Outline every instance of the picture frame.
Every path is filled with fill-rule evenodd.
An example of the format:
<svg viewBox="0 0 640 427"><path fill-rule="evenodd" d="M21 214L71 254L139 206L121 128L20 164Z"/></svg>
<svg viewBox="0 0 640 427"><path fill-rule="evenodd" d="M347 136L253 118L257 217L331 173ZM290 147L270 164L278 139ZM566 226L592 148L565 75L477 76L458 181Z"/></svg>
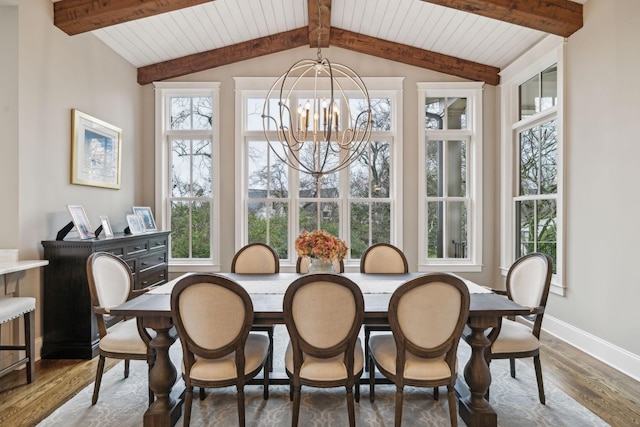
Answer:
<svg viewBox="0 0 640 427"><path fill-rule="evenodd" d="M138 215L141 218L144 231L157 231L157 227L150 207L136 206L132 206L133 213Z"/></svg>
<svg viewBox="0 0 640 427"><path fill-rule="evenodd" d="M122 129L72 108L71 183L112 189L121 189L121 159Z"/></svg>
<svg viewBox="0 0 640 427"><path fill-rule="evenodd" d="M104 234L106 239L113 238L114 236L113 231L110 224L109 220L107 216L100 216L101 223Z"/></svg>
<svg viewBox="0 0 640 427"><path fill-rule="evenodd" d="M144 233L144 227L143 229L142 219L136 214L127 214L126 217L129 228L130 233L136 235L134 234L139 234Z"/></svg>
<svg viewBox="0 0 640 427"><path fill-rule="evenodd" d="M87 239L96 238L93 229L92 229L87 216L82 206L78 205L66 205L69 211L72 218L73 223L78 234L80 238L84 240Z"/></svg>

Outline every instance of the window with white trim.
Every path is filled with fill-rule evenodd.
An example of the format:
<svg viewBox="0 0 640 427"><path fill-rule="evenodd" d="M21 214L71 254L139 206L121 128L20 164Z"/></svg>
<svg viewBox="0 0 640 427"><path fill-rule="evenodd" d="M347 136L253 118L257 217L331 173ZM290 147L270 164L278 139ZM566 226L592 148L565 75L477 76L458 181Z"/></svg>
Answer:
<svg viewBox="0 0 640 427"><path fill-rule="evenodd" d="M531 63L503 84L503 116L504 120L503 141L503 206L503 237L501 259L503 274L514 261L530 252L543 252L553 259L552 292L562 295L565 291L562 282L563 261L562 240L563 216L562 119L562 74L563 46L555 47L542 57L533 59Z"/></svg>
<svg viewBox="0 0 640 427"><path fill-rule="evenodd" d="M302 230L323 229L345 240L350 250L344 264L356 266L365 249L375 243L385 242L401 246L401 221L395 221L401 214L401 182L400 177L402 149L402 78L384 78L364 79L372 105L373 128L369 145L365 153L346 169L323 177L317 182L309 175L289 168L273 153L264 136L262 116L265 96L273 83L274 78L236 78L237 149L236 154L237 194L241 194L236 208L238 217L236 246L254 242L267 243L275 249L284 265L295 263L297 256L294 247L294 241ZM304 84L300 84L295 103L304 105L310 94ZM358 92L349 101L353 113L364 100L357 98ZM343 108L338 117L345 117L347 108Z"/></svg>
<svg viewBox="0 0 640 427"><path fill-rule="evenodd" d="M482 83L418 83L420 140L419 153L419 237L419 271L429 271L446 269L450 271L480 271L482 260L482 197Z"/></svg>
<svg viewBox="0 0 640 427"><path fill-rule="evenodd" d="M218 199L219 195L218 172L219 128L218 111L219 83L155 83L156 97L156 138L157 216L164 229L171 229L169 258L172 271L180 271L179 265L189 265L190 269L199 264L210 270L212 266L218 264Z"/></svg>

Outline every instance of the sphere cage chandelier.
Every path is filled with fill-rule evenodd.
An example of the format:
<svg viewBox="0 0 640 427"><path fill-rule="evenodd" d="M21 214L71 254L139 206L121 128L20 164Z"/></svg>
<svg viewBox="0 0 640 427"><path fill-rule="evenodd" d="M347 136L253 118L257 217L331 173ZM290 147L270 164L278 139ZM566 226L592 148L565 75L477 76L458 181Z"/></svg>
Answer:
<svg viewBox="0 0 640 427"><path fill-rule="evenodd" d="M331 62L322 56L320 45L321 25L318 31L317 60L307 59L301 60L292 65L286 73L279 77L270 89L266 97L262 114L264 133L271 150L279 159L295 170L312 175L317 182L322 176L334 173L347 167L363 154L369 143L372 125L371 105L367 89L363 81L355 71L344 65ZM297 101L297 111L293 114L290 106ZM320 1L318 1L318 15L320 20ZM306 98L303 106L301 101Z"/></svg>

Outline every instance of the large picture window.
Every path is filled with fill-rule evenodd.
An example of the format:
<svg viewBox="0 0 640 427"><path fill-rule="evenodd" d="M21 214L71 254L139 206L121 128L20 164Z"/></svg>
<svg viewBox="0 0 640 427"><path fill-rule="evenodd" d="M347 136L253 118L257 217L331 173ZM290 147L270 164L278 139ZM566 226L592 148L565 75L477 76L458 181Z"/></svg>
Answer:
<svg viewBox="0 0 640 427"><path fill-rule="evenodd" d="M450 271L479 271L482 261L481 222L482 154L482 85L475 83L420 83L418 87L419 93L419 121L421 125L419 170L420 170L419 270L426 271L446 269Z"/></svg>
<svg viewBox="0 0 640 427"><path fill-rule="evenodd" d="M400 127L402 110L401 79L373 79L367 83L372 107L373 128L369 146L361 156L346 169L324 176L318 182L310 175L291 169L278 158L265 139L262 118L265 95L274 79L250 79L236 78L237 104L241 106L238 118L237 180L242 197L237 208L239 217L237 245L258 242L267 243L275 249L284 265L294 265L297 255L294 249L294 240L302 230L323 229L345 240L350 249L345 265L359 266L359 259L366 248L375 243L385 242L400 245L401 230L394 218L399 214L400 184L397 177L401 156L401 132ZM303 84L291 103L305 105L308 95ZM365 100L348 97L351 113L356 115ZM346 114L346 106L339 105L341 118ZM310 151L301 155L313 155Z"/></svg>
<svg viewBox="0 0 640 427"><path fill-rule="evenodd" d="M217 207L218 189L217 179L219 126L218 121L218 85L209 83L156 83L157 137L157 182L160 183L158 217L164 229L171 229L169 255L172 271L180 271L180 264L189 265L191 270L198 264L209 270L217 263L218 255L217 233L218 221Z"/></svg>

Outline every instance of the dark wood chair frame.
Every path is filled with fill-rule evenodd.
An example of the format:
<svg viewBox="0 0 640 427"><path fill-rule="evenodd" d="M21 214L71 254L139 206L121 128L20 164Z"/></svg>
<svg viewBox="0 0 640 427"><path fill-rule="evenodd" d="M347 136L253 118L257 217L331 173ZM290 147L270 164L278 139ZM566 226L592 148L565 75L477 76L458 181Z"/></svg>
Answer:
<svg viewBox="0 0 640 427"><path fill-rule="evenodd" d="M511 281L512 273L521 263L526 262L532 258L540 258L546 263L547 269L539 306L531 308L530 316L523 317L527 320L533 322L532 333L536 339L540 339L541 326L549 293L552 274L552 259L547 255L542 253L534 252L526 255L515 261L508 271L506 282L506 291L494 291L503 295L512 300ZM533 357L535 371L538 388L539 399L542 404L546 402L543 382L541 365L539 351L539 346L536 350L525 352L502 353L496 354L491 353L491 347L498 337L502 326L502 319L500 319L498 326L494 328L488 333L487 338L491 341L491 345L487 347L485 355L488 364L494 359L510 359L510 374L512 378L516 377L515 359ZM512 316L509 320L516 320Z"/></svg>
<svg viewBox="0 0 640 427"><path fill-rule="evenodd" d="M293 393L293 403L292 426L298 426L302 385L321 388L345 386L346 390L349 421L350 426L355 426L355 409L353 389L356 386L356 395L355 400L359 402L359 380L363 371L354 374L354 351L359 331L364 319L364 299L359 286L346 277L335 274L310 274L297 279L288 287L284 296L283 307L283 315L292 342L294 371L287 373L291 380L291 386ZM353 296L355 305L355 313L351 329L342 341L331 347L327 348L316 347L303 339L298 331L292 312L295 294L304 287L317 282L330 282L347 288ZM300 377L300 371L303 360L303 353L315 358L331 358L343 354L347 375L346 379L331 381L318 381L305 379ZM329 321L332 319L319 319L319 321Z"/></svg>
<svg viewBox="0 0 640 427"><path fill-rule="evenodd" d="M237 389L237 402L239 422L239 426L245 426L245 409L244 386L262 370L264 371L263 390L263 397L266 401L269 396L269 372L267 363L272 357L270 353L262 362L257 369L245 374L245 359L244 350L254 319L253 303L245 289L233 280L215 274L205 273L191 275L178 281L171 294L171 310L174 321L183 350L185 392L184 425L188 426L190 422L194 386L200 387L201 393L199 397L203 398L202 391L206 388L217 388L235 385ZM244 325L234 340L230 341L226 346L214 349L204 348L194 342L185 329L179 306L179 300L182 293L189 286L201 283L209 283L213 286L223 287L237 294L242 300L245 307L244 320ZM196 356L208 359L216 359L227 355L235 351L236 378L220 381L206 381L190 378L190 371L195 361Z"/></svg>
<svg viewBox="0 0 640 427"><path fill-rule="evenodd" d="M278 255L272 247L266 244L257 242L259 243L251 243L244 246L239 250L237 251L232 260L231 269L231 273L245 274L245 273L236 271L236 264L238 259L245 251L257 246L266 248L272 253L274 260L274 271L269 271L261 272L261 274L275 274L280 272L280 265ZM253 331L262 332L266 332L269 339L269 359L268 363L269 371L273 372L273 347L274 325L254 325L252 328Z"/></svg>
<svg viewBox="0 0 640 427"><path fill-rule="evenodd" d="M100 338L102 338L107 335L107 322L111 323L114 317L109 314L108 307L103 307L100 303L98 296L94 275L94 261L102 257L107 257L119 264L128 272L129 288L129 293L127 301L140 295L146 293L149 289L143 289L137 290L133 288L134 284L134 280L132 272L128 264L119 257L107 252L94 252L87 258L86 269L90 294ZM104 371L106 357L124 360L124 377L128 379L130 364L130 360L147 360L149 371L154 364L155 358L153 350L149 344L152 338L146 329L142 326L141 319L137 318L137 328L141 338L147 346L147 353L143 355L132 353L117 353L99 350L99 357L93 394L92 399L92 406L97 403L102 376ZM153 392L149 388L149 405L153 402L154 397ZM123 316L116 321L127 320Z"/></svg>
<svg viewBox="0 0 640 427"><path fill-rule="evenodd" d="M0 345L0 351L25 351L25 357L0 370L0 378L17 368L23 365L26 365L25 372L26 370L27 383L32 383L35 378L35 308L17 317L6 321L17 321L19 317L23 317L24 325L24 345L17 344L13 345ZM12 297L16 299L21 297Z"/></svg>
<svg viewBox="0 0 640 427"><path fill-rule="evenodd" d="M370 401L374 403L375 395L375 367L396 385L395 427L401 425L404 386L431 387L447 386L449 411L452 426L457 426L456 398L454 388L457 377L456 363L458 344L464 327L468 317L470 298L467 286L461 279L447 274L437 273L429 273L411 280L407 282L394 291L389 303L388 315L391 329L396 345L397 352L396 363L396 374L389 372L380 366L375 359L373 352L369 348L370 365L369 363ZM440 345L433 348L427 348L421 347L412 342L404 335L398 320L398 305L403 296L408 292L420 286L428 286L439 282L448 283L460 291L461 299L458 321L449 338ZM428 358L443 356L452 373L451 377L445 380L417 380L404 377L405 356L407 351L419 357Z"/></svg>
<svg viewBox="0 0 640 427"><path fill-rule="evenodd" d="M395 250L402 259L404 266L404 273L408 273L408 263L405 255L400 249L393 245L386 243L378 243L368 247L361 257L360 268L361 273L367 273L365 266L365 260L368 254L371 252L381 248L386 248ZM366 325L365 323L364 328L365 344L364 342L365 356L365 368L369 369L369 360L368 353L369 349L368 345L371 332L381 331L383 332L391 330L389 325Z"/></svg>

